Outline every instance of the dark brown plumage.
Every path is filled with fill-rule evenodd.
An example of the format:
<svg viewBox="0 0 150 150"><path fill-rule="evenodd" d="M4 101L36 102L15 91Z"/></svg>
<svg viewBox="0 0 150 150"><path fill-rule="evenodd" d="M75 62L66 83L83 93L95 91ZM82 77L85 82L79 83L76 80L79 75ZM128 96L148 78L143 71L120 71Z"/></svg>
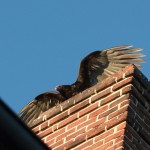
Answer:
<svg viewBox="0 0 150 150"><path fill-rule="evenodd" d="M97 83L102 81L116 72L123 68L127 65L131 63L132 63L139 68L142 68L142 66L138 64L135 63L139 63L144 62L146 61L140 58L141 57L146 56L135 52L139 52L143 49L136 48L132 48L132 46L117 46L119 47L114 47L109 49L98 51L93 52L88 55L81 61L80 65L79 72L76 82L71 85L65 85L57 86L55 89L60 92L47 92L42 94L38 96L31 102L20 111L21 118L27 123L29 124L43 112L47 110L69 98L96 84Z"/></svg>
<svg viewBox="0 0 150 150"><path fill-rule="evenodd" d="M35 119L42 113L55 106L59 104L65 100L65 99L60 93L56 92L47 92L43 93L39 95L32 101L27 105L20 111L19 115L21 115L21 119L28 124L31 124L33 121Z"/></svg>
<svg viewBox="0 0 150 150"><path fill-rule="evenodd" d="M141 57L146 56L143 54L135 53L140 51L143 49L136 48L132 48L132 46L117 46L119 47L115 47L108 49L100 51L96 51L91 53L84 58L81 62L80 64L79 73L76 82L71 85L65 85L57 86L56 89L57 90L67 98L69 98L86 89L96 84L97 83L102 81L113 74L126 66L131 63L134 63L135 66L139 68L142 68L142 66L138 64L135 63L139 63L144 62L146 61L140 58Z"/></svg>

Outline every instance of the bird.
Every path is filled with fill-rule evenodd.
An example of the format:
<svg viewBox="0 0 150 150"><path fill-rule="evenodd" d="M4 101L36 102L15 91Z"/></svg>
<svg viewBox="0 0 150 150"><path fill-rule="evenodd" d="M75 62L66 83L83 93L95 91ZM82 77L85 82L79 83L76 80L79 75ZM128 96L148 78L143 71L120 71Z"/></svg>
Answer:
<svg viewBox="0 0 150 150"><path fill-rule="evenodd" d="M129 45L123 45L125 46L121 46L113 47L108 49L95 51L91 53L84 58L82 60L80 63L79 71L77 79L73 84L69 85L60 85L55 87L56 90L58 91L66 97L66 99L67 99L75 95L92 86L93 86L99 82L101 82L105 79L111 76L118 71L122 69L126 66L132 63L138 68L142 68L142 67L139 63L145 62L146 61L140 58L145 56L146 55L136 52L142 51L142 49L140 48L133 48L133 46Z"/></svg>
<svg viewBox="0 0 150 150"><path fill-rule="evenodd" d="M99 82L101 82L126 66L132 63L138 68L142 68L142 67L139 63L145 62L146 61L140 58L145 56L146 55L137 52L141 51L143 50L139 48L135 48L129 45L124 45L126 46L118 46L103 50L99 50L92 52L82 59L80 63L78 76L76 80L73 84L69 85L59 85L55 87L55 91L46 92L41 94L36 97L27 105L21 110L19 114L21 119L28 124L32 123L34 119L38 118L40 114L57 105L77 94L93 86Z"/></svg>

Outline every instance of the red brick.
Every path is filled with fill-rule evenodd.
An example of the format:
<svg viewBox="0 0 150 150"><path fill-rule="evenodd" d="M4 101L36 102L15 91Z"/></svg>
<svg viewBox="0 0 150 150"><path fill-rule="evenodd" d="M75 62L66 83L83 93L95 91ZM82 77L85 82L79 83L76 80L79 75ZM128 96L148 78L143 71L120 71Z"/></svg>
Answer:
<svg viewBox="0 0 150 150"><path fill-rule="evenodd" d="M93 144L93 139L86 141L82 144L74 148L71 149L73 150L81 150L87 147L88 147L88 146Z"/></svg>
<svg viewBox="0 0 150 150"><path fill-rule="evenodd" d="M124 101L120 103L120 108L126 106L124 105L129 105L130 104L130 100L124 100Z"/></svg>
<svg viewBox="0 0 150 150"><path fill-rule="evenodd" d="M107 142L115 139L123 135L124 135L125 131L124 129L121 130L116 133L114 133L114 134L109 136L104 139L104 142L107 143Z"/></svg>
<svg viewBox="0 0 150 150"><path fill-rule="evenodd" d="M103 123L101 124L95 128L93 128L90 130L86 132L87 137L88 139L97 135L105 131L105 123Z"/></svg>
<svg viewBox="0 0 150 150"><path fill-rule="evenodd" d="M100 118L107 116L112 113L116 111L117 109L118 111L118 106L114 107L110 109L109 109L103 113L102 113L98 115L98 119L102 119Z"/></svg>
<svg viewBox="0 0 150 150"><path fill-rule="evenodd" d="M80 135L74 139L72 139L61 145L54 150L58 150L69 149L71 148L77 145L78 145L86 140L86 136L84 135Z"/></svg>
<svg viewBox="0 0 150 150"><path fill-rule="evenodd" d="M94 117L92 118L90 118L90 119L86 121L81 123L82 124L77 125L77 130L87 126L88 125L94 122L96 122L96 119L98 118Z"/></svg>
<svg viewBox="0 0 150 150"><path fill-rule="evenodd" d="M126 147L120 146L122 147L120 147L114 150L129 150L124 148Z"/></svg>
<svg viewBox="0 0 150 150"><path fill-rule="evenodd" d="M78 146L81 142L85 142L86 140L86 135L84 134L82 134L78 136L75 138L75 140Z"/></svg>
<svg viewBox="0 0 150 150"><path fill-rule="evenodd" d="M120 136L115 139L115 143L118 143L124 140L124 136L126 135L121 135L123 136Z"/></svg>
<svg viewBox="0 0 150 150"><path fill-rule="evenodd" d="M72 145L73 146L69 145L71 147L76 145L80 145L78 144L82 143L86 141L86 135L84 134L82 134L76 137L74 143L73 141Z"/></svg>
<svg viewBox="0 0 150 150"><path fill-rule="evenodd" d="M125 94L131 91L132 91L133 87L133 85L132 84L128 84L130 85L126 85L123 89L122 87L122 94Z"/></svg>
<svg viewBox="0 0 150 150"><path fill-rule="evenodd" d="M97 142L101 140L110 135L114 134L114 128L107 130L103 133L95 137L95 142Z"/></svg>
<svg viewBox="0 0 150 150"><path fill-rule="evenodd" d="M128 94L124 94L126 95L123 95L118 98L112 102L110 104L110 108L113 107L122 102L125 100L129 99L130 95Z"/></svg>
<svg viewBox="0 0 150 150"><path fill-rule="evenodd" d="M71 133L72 134L68 134L66 137L66 141L68 141L73 138L77 137L77 136L86 132L86 128L85 127L81 129Z"/></svg>
<svg viewBox="0 0 150 150"><path fill-rule="evenodd" d="M113 77L115 76L111 77L110 77L103 81L96 84L98 85L95 86L96 88L97 93L99 91L103 91L101 90L105 89L115 83L117 82L115 80L117 79Z"/></svg>
<svg viewBox="0 0 150 150"><path fill-rule="evenodd" d="M61 145L53 149L56 150L65 150L69 148L70 146L68 145L73 145L71 144L75 141L72 140L68 141L68 142Z"/></svg>
<svg viewBox="0 0 150 150"><path fill-rule="evenodd" d="M108 115L108 120L113 119L111 118L115 117L124 112L127 111L127 110L129 106L127 105L123 107L112 113Z"/></svg>
<svg viewBox="0 0 150 150"><path fill-rule="evenodd" d="M117 83L112 86L112 90L114 91L132 82L133 78L133 76L126 78Z"/></svg>
<svg viewBox="0 0 150 150"><path fill-rule="evenodd" d="M63 112L54 117L50 119L50 125L51 125L59 121L68 116L68 111L64 111L66 112Z"/></svg>
<svg viewBox="0 0 150 150"><path fill-rule="evenodd" d="M36 135L40 130L39 131L40 127L40 126L41 125L37 126L32 129L34 133L35 131Z"/></svg>
<svg viewBox="0 0 150 150"><path fill-rule="evenodd" d="M107 103L112 101L118 97L120 96L120 91L116 91L118 92L115 92L104 98L100 101L101 106Z"/></svg>
<svg viewBox="0 0 150 150"><path fill-rule="evenodd" d="M121 79L123 78L123 73L124 75L124 77L129 77L127 76L133 75L133 74L135 71L135 66L131 64L130 64L123 69L115 73L113 76L117 77Z"/></svg>
<svg viewBox="0 0 150 150"><path fill-rule="evenodd" d="M48 142L45 143L49 146L50 146L55 143L55 139L53 137L53 139L48 141Z"/></svg>
<svg viewBox="0 0 150 150"><path fill-rule="evenodd" d="M117 127L117 131L124 129L126 127L127 123L125 120L124 122L120 123Z"/></svg>
<svg viewBox="0 0 150 150"><path fill-rule="evenodd" d="M40 128L42 129L40 130L43 130L48 127L48 121L47 121L43 123L42 123Z"/></svg>
<svg viewBox="0 0 150 150"><path fill-rule="evenodd" d="M108 110L108 105L107 105L100 107L94 111L89 114L89 118L91 118L97 116L102 113Z"/></svg>
<svg viewBox="0 0 150 150"><path fill-rule="evenodd" d="M55 143L50 145L52 149L53 148L58 147L60 145L64 143L64 139L62 139L60 140Z"/></svg>
<svg viewBox="0 0 150 150"><path fill-rule="evenodd" d="M59 145L59 146L54 148L53 150L68 150L70 148L70 144L71 146L74 141L72 140L70 140L70 141L61 145Z"/></svg>
<svg viewBox="0 0 150 150"><path fill-rule="evenodd" d="M110 87L106 89L105 89L102 91L98 93L94 96L91 97L91 102L93 102L111 93L111 88Z"/></svg>
<svg viewBox="0 0 150 150"><path fill-rule="evenodd" d="M62 128L54 132L48 136L46 137L46 141L47 141L51 140L57 136L63 134L65 132L65 128Z"/></svg>
<svg viewBox="0 0 150 150"><path fill-rule="evenodd" d="M76 114L74 114L70 116L67 117L69 118L63 119L64 120L58 123L58 128L60 128L64 126L77 119L78 117L78 115Z"/></svg>
<svg viewBox="0 0 150 150"><path fill-rule="evenodd" d="M66 131L63 133L57 136L56 137L56 142L62 139L63 138L67 137L67 135L69 135L75 132L76 131L75 127L71 129L67 131Z"/></svg>
<svg viewBox="0 0 150 150"><path fill-rule="evenodd" d="M52 131L54 132L58 129L58 125L56 124L55 123L52 127Z"/></svg>
<svg viewBox="0 0 150 150"><path fill-rule="evenodd" d="M103 145L103 140L100 141L84 149L85 150L93 150L99 146Z"/></svg>
<svg viewBox="0 0 150 150"><path fill-rule="evenodd" d="M71 114L79 110L84 107L89 105L89 99L87 99L77 104L70 108L70 110L68 110L70 113Z"/></svg>
<svg viewBox="0 0 150 150"><path fill-rule="evenodd" d="M87 125L87 131L91 129L92 128L96 128L106 121L106 117L102 118L99 120L90 124L91 125Z"/></svg>
<svg viewBox="0 0 150 150"><path fill-rule="evenodd" d="M87 107L79 111L79 117L80 117L88 113L97 108L98 108L98 102L97 102L93 104L91 104Z"/></svg>
<svg viewBox="0 0 150 150"><path fill-rule="evenodd" d="M117 150L115 149L119 150L117 149L119 148L122 148L123 144L123 141L120 142L107 149L108 150ZM121 149L121 150L122 150L123 149Z"/></svg>
<svg viewBox="0 0 150 150"><path fill-rule="evenodd" d="M90 97L90 96L95 94L95 88L91 87L92 88L89 88L76 95L72 97L72 101L75 100L75 103L78 103L85 100Z"/></svg>
<svg viewBox="0 0 150 150"><path fill-rule="evenodd" d="M98 147L95 149L93 150L105 150L113 145L113 141L111 141L107 143Z"/></svg>
<svg viewBox="0 0 150 150"><path fill-rule="evenodd" d="M107 122L106 123L107 129L108 129L126 120L127 118L127 112L126 112L122 113L122 114L118 116L113 118Z"/></svg>
<svg viewBox="0 0 150 150"><path fill-rule="evenodd" d="M37 134L40 138L42 138L47 135L51 133L52 133L52 127L49 128Z"/></svg>
<svg viewBox="0 0 150 150"><path fill-rule="evenodd" d="M80 118L77 118L79 119L73 122L68 124L70 125L67 126L67 130L68 130L76 126L77 126L77 130L78 128L78 126L83 123L87 121L88 116L87 115Z"/></svg>

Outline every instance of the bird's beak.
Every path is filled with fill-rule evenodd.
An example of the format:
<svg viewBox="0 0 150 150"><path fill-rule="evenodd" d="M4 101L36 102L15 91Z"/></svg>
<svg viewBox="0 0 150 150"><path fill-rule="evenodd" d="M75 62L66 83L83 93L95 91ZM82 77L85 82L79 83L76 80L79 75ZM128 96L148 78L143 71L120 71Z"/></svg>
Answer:
<svg viewBox="0 0 150 150"><path fill-rule="evenodd" d="M56 90L58 91L62 88L60 86L56 86L55 89Z"/></svg>
<svg viewBox="0 0 150 150"><path fill-rule="evenodd" d="M55 89L56 91L58 88L58 86L56 86Z"/></svg>

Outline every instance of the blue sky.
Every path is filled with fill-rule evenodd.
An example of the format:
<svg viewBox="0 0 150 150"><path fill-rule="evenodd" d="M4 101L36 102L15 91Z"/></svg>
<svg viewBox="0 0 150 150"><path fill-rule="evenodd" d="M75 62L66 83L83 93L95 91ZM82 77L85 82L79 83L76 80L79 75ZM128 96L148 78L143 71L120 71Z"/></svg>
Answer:
<svg viewBox="0 0 150 150"><path fill-rule="evenodd" d="M134 45L134 47L139 47L144 49L143 53L150 56L150 1L148 0L143 1L139 0L128 0L124 1L118 0L111 1L105 0L75 0L77 1L69 0L43 0L45 1L37 0L28 0L24 1L18 0L6 0L0 2L0 67L1 71L0 76L0 95L4 100L16 113L37 95L46 91L53 91L56 85L66 84L70 84L74 82L78 74L79 63L87 54L95 50L100 50L121 45ZM144 58L148 61L143 66L145 67L141 70L150 80L149 67L150 63L147 56Z"/></svg>

